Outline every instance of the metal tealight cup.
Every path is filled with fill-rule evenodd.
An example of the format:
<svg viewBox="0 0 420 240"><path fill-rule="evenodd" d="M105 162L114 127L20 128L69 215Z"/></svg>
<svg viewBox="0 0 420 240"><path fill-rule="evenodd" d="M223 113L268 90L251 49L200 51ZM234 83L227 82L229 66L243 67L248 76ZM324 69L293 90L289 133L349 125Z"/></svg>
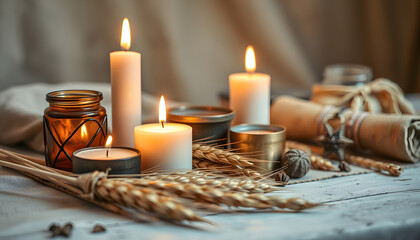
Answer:
<svg viewBox="0 0 420 240"><path fill-rule="evenodd" d="M72 159L73 163L73 173L80 174L87 173L95 171L101 171L106 172L108 169L110 175L133 174L140 174L141 172L140 168L141 162L141 155L140 151L134 148L124 147L114 147L110 149L118 148L122 149L126 149L134 152L135 156L123 158L109 160L105 159L89 159L77 156L79 152L86 151L93 149L103 149L106 147L90 147L88 148L80 149L74 152Z"/></svg>
<svg viewBox="0 0 420 240"><path fill-rule="evenodd" d="M286 129L280 126L272 125L240 124L230 128L230 139L232 144L230 148L238 150L236 151L260 160L262 160L254 162L257 171L264 172L262 173L276 170L281 167L281 160L284 154L286 137Z"/></svg>
<svg viewBox="0 0 420 240"><path fill-rule="evenodd" d="M167 118L168 122L179 123L186 124L192 127L193 131L193 140L205 139L204 141L218 140L211 143L222 144L227 143L228 133L232 120L236 114L230 109L221 107L213 106L178 106L180 107L169 108Z"/></svg>

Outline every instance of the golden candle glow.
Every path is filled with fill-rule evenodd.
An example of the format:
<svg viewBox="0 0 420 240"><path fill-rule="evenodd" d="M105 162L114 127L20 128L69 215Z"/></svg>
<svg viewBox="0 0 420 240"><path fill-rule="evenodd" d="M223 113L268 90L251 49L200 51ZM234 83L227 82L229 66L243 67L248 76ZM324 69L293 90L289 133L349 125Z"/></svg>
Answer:
<svg viewBox="0 0 420 240"><path fill-rule="evenodd" d="M250 73L255 72L256 68L256 63L254 50L252 46L250 45L248 45L246 49L245 64L246 71Z"/></svg>
<svg viewBox="0 0 420 240"><path fill-rule="evenodd" d="M166 108L165 101L163 96L161 96L159 107L159 120L161 124L162 122L162 126L164 129L164 123L166 120Z"/></svg>
<svg viewBox="0 0 420 240"><path fill-rule="evenodd" d="M120 43L121 48L122 48L127 51L130 49L131 43L131 34L129 22L127 18L124 18L122 26L121 42Z"/></svg>
<svg viewBox="0 0 420 240"><path fill-rule="evenodd" d="M87 137L87 130L85 125L83 124L81 128L81 135L82 139L86 139Z"/></svg>
<svg viewBox="0 0 420 240"><path fill-rule="evenodd" d="M110 147L112 142L112 137L113 136L109 135L106 141L105 147Z"/></svg>

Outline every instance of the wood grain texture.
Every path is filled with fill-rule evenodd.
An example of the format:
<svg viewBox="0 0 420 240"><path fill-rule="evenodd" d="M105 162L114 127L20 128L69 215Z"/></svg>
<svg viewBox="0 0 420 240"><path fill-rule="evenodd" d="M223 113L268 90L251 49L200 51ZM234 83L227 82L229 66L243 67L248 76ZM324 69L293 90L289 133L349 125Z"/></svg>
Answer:
<svg viewBox="0 0 420 240"><path fill-rule="evenodd" d="M153 225L129 222L117 224L107 223L108 232L101 237L124 239L133 239L141 236L145 239L269 239L366 239L374 238L379 239L420 239L420 168L407 168L401 176L397 178L374 173L342 177L288 186L278 192L268 194L286 197L301 197L316 202L324 202L325 206L299 213L278 213L274 212L258 213L252 213L240 212L228 214L218 214L205 217L218 225L215 226L194 225L206 231L162 224ZM76 239L82 239L95 237L88 232L89 225L104 221L103 211L92 206L92 210L89 214L89 222L75 222L75 228L71 238ZM30 222L25 225L26 230L11 236L18 239L43 239L47 236L43 229L48 224L37 222ZM67 221L79 216L84 209L74 208L65 216L51 216L48 221ZM0 168L0 181L13 173ZM18 200L26 195L12 195L11 199ZM69 198L69 201L75 201L69 196L60 195L60 199ZM50 196L45 200L52 201L51 206L57 205ZM112 220L113 216L109 216L106 220ZM7 194L3 190L0 194Z"/></svg>

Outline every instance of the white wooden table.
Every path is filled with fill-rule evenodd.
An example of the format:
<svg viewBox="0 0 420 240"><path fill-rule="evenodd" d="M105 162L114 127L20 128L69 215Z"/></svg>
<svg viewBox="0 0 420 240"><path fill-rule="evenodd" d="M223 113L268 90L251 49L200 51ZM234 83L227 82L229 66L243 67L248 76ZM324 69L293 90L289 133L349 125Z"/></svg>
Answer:
<svg viewBox="0 0 420 240"><path fill-rule="evenodd" d="M110 213L97 207L35 182L12 171L0 167L0 239L46 239L50 234L45 230L51 222L63 223L72 221L75 226L70 239L203 239L340 239L420 239L420 167L407 168L399 178L373 173L349 176L287 186L284 190L272 194L288 197L301 197L312 201L326 203L321 207L299 213L282 213L278 212L221 214L205 217L214 222L217 226L210 226L206 224L196 224L196 228L181 227L163 223L150 224L138 223ZM90 231L95 223L103 223L108 229L106 233L91 234Z"/></svg>

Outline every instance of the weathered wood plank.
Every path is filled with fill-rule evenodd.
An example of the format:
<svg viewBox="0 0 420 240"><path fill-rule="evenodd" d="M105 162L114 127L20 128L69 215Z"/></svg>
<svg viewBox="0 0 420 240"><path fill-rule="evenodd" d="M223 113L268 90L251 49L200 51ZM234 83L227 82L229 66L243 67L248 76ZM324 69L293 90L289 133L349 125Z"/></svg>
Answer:
<svg viewBox="0 0 420 240"><path fill-rule="evenodd" d="M420 239L420 168L405 169L404 174L397 178L374 173L337 178L288 186L281 191L271 194L287 197L301 197L318 202L324 202L325 206L315 209L299 213L246 213L222 214L206 217L210 220L215 222L218 226L197 225L207 230L201 231L162 224L148 225L129 222L122 222L108 225L108 233L99 235L93 235L89 233L90 228L94 223L104 221L104 215L97 209L92 211L89 221L83 222L76 222L76 228L72 235L73 239L95 238L93 237L104 238L132 239L140 237L147 239L251 239L365 239L373 238L384 239ZM28 232L12 236L21 239L44 239L48 234L42 230L43 226L39 223L28 224ZM73 209L69 216L58 216L63 221L72 219L81 214L78 209ZM49 221L55 221L53 216Z"/></svg>

